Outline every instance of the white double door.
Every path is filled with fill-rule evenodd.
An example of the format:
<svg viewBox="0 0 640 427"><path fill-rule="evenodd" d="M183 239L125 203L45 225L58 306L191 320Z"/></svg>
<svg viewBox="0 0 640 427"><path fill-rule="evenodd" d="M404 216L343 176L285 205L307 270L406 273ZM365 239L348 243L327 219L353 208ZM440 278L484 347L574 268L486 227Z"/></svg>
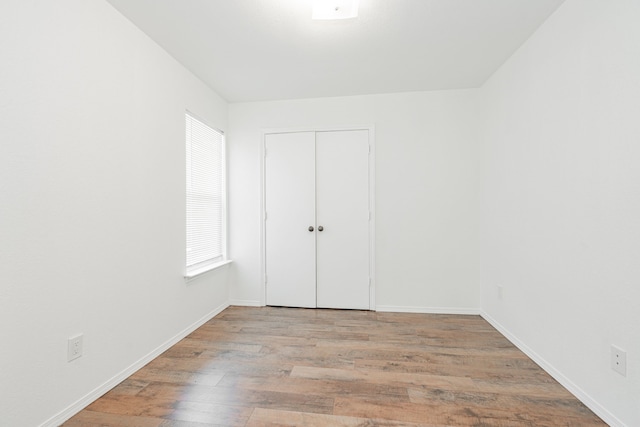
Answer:
<svg viewBox="0 0 640 427"><path fill-rule="evenodd" d="M265 246L266 304L276 306L370 309L370 278L369 130L346 131L281 133L265 135Z"/></svg>

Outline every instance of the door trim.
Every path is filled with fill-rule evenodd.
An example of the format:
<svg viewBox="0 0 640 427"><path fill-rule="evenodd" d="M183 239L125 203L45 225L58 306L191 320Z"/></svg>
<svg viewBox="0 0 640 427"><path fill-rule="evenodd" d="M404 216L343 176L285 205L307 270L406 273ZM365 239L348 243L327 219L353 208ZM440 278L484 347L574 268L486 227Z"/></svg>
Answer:
<svg viewBox="0 0 640 427"><path fill-rule="evenodd" d="M265 144L267 135L272 134L308 132L352 131L357 130L367 130L370 150L369 155L369 209L371 217L369 223L369 275L370 279L369 294L369 310L376 311L375 298L376 282L375 277L375 221L376 217L375 212L375 152L375 125L367 125L364 126L307 127L287 128L263 129L261 133L260 169L261 185L260 216L260 273L261 293L260 306L266 306L266 287L267 283L266 270L266 243L265 226L266 214L265 210L266 182L265 178L266 168L266 151Z"/></svg>

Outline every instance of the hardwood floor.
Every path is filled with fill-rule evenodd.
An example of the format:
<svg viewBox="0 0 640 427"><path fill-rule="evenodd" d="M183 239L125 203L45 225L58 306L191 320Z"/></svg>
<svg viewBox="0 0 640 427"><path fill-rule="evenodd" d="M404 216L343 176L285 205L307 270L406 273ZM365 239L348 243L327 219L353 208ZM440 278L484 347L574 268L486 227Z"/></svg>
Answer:
<svg viewBox="0 0 640 427"><path fill-rule="evenodd" d="M479 316L439 315L310 309L230 307L197 330L65 423L66 427L89 426L140 427L269 426L497 426L501 427L540 426L606 426L601 420Z"/></svg>

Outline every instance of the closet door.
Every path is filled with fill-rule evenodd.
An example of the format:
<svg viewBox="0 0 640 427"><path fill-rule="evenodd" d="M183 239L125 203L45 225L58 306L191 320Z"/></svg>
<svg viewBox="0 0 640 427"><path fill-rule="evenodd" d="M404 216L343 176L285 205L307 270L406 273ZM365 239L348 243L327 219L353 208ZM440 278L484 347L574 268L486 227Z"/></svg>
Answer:
<svg viewBox="0 0 640 427"><path fill-rule="evenodd" d="M317 307L334 308L369 309L369 249L369 136L367 130L316 132L316 155L317 251Z"/></svg>
<svg viewBox="0 0 640 427"><path fill-rule="evenodd" d="M315 197L315 132L301 132L299 133L271 134L266 135L265 146L266 150L265 167L265 247L266 301L267 305L302 307L316 307L316 252Z"/></svg>

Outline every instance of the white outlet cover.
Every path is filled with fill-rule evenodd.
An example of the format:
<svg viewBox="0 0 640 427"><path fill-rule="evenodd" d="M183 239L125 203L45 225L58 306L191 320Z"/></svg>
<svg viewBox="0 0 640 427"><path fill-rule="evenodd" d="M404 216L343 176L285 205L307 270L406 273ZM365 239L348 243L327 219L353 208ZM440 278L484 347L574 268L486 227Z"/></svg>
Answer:
<svg viewBox="0 0 640 427"><path fill-rule="evenodd" d="M82 356L83 350L83 335L79 334L68 339L68 362L76 359Z"/></svg>
<svg viewBox="0 0 640 427"><path fill-rule="evenodd" d="M613 370L626 377L626 351L625 351L613 345L611 347L611 366Z"/></svg>

